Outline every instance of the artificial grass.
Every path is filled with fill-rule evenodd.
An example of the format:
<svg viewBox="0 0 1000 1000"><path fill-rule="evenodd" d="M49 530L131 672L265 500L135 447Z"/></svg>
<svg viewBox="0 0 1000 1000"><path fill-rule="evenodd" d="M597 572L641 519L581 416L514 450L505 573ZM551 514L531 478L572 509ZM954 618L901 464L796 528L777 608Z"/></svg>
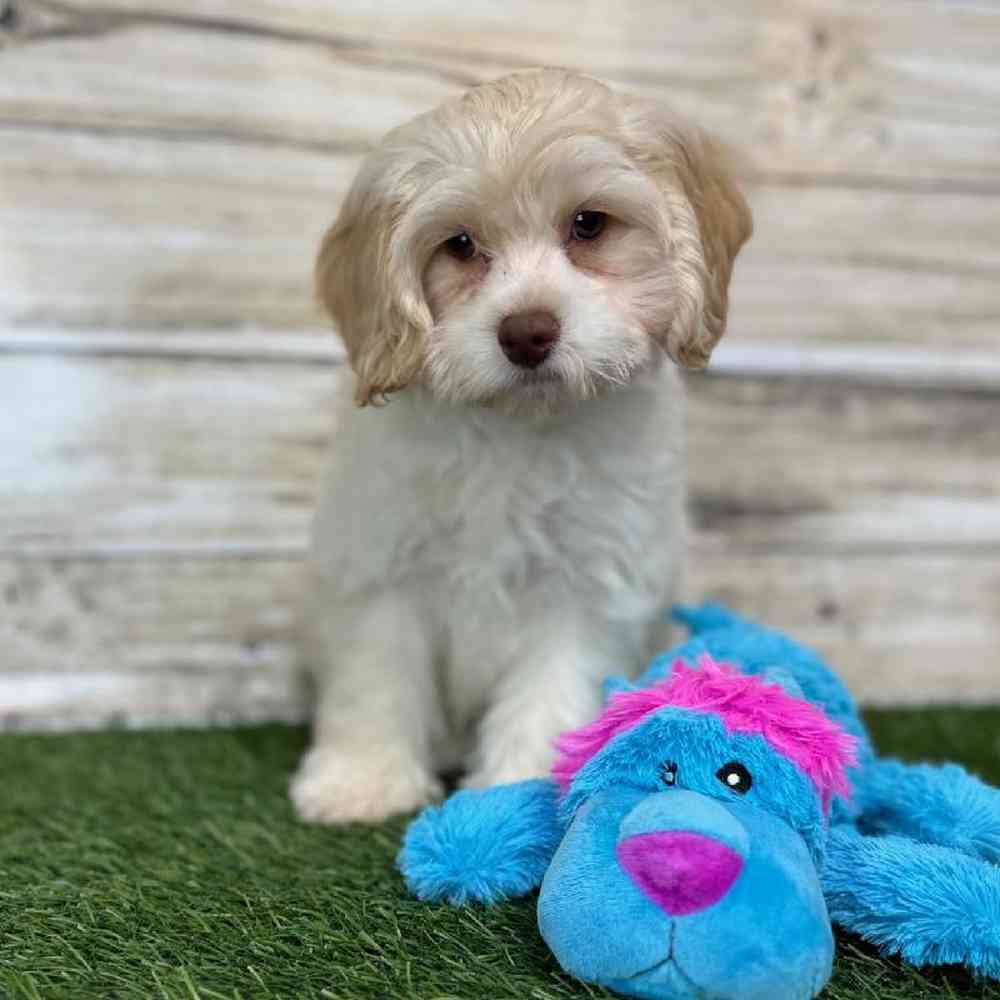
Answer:
<svg viewBox="0 0 1000 1000"><path fill-rule="evenodd" d="M537 934L531 900L491 909L429 907L407 897L392 864L403 822L335 830L303 826L294 820L285 797L286 779L306 741L302 729L264 727L229 731L0 736L0 997L22 1000L57 998L283 998L465 1000L549 1000L612 996L562 977ZM988 780L1000 783L1000 709L872 713L869 719L881 750L901 756L961 760ZM920 972L880 958L860 942L841 937L835 978L823 995L826 1000L929 1000L933 998L1000 1000L1000 984L975 983L959 969Z"/></svg>

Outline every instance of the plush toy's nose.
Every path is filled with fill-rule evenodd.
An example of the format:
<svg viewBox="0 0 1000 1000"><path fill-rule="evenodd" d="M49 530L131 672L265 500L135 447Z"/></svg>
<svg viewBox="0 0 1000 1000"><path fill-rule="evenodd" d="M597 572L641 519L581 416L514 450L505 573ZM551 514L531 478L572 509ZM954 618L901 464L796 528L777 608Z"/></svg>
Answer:
<svg viewBox="0 0 1000 1000"><path fill-rule="evenodd" d="M704 910L720 901L730 889L742 871L743 860L740 854L714 838L691 832L673 830L642 833L622 839L617 846L617 858L622 867L645 895L671 916L685 916Z"/></svg>

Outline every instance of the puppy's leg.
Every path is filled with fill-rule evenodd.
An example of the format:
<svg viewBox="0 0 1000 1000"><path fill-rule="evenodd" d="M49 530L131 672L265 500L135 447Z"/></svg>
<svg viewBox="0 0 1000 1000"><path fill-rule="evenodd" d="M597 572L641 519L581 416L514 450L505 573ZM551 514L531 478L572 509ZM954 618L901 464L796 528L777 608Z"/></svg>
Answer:
<svg viewBox="0 0 1000 1000"><path fill-rule="evenodd" d="M554 758L554 741L559 734L593 720L599 713L603 701L602 680L611 673L628 674L633 670L634 651L616 651L606 637L596 641L583 624L564 620L548 622L544 629L532 629L536 639L521 644L519 656L506 667L479 728L479 741L473 765L464 783L471 787L484 787L547 775Z"/></svg>
<svg viewBox="0 0 1000 1000"><path fill-rule="evenodd" d="M432 770L431 739L440 737L444 725L434 681L429 619L415 599L400 591L385 591L361 601L324 606L321 592L311 601L304 627L304 654L317 677L319 691L312 746L302 759L289 791L299 816L306 821L333 823L356 821L372 822L420 807L441 792Z"/></svg>

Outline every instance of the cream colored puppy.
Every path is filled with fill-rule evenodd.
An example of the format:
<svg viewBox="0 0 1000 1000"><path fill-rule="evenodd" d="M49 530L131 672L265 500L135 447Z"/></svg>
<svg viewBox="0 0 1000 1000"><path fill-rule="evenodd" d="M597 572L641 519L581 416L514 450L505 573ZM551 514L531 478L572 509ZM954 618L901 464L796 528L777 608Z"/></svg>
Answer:
<svg viewBox="0 0 1000 1000"><path fill-rule="evenodd" d="M545 773L555 735L597 714L602 677L635 669L657 643L684 552L682 391L674 363L700 369L724 330L732 258L751 232L751 217L712 140L651 103L615 93L594 79L544 69L487 83L391 132L365 162L319 253L317 287L346 344L351 364L317 516L304 631L304 656L319 686L313 742L290 787L299 815L315 822L374 820L419 806L440 793L440 771L463 766L467 784L481 786Z"/></svg>

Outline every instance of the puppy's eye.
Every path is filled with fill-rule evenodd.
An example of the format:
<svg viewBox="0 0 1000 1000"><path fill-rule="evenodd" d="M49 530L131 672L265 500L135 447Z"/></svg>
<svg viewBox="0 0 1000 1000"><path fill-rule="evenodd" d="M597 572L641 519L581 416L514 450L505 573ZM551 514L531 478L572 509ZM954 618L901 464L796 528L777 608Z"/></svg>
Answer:
<svg viewBox="0 0 1000 1000"><path fill-rule="evenodd" d="M588 241L597 238L604 229L607 222L607 217L606 213L595 211L578 211L574 217L571 228L571 235L574 240Z"/></svg>
<svg viewBox="0 0 1000 1000"><path fill-rule="evenodd" d="M476 255L476 247L474 242L467 232L462 232L446 240L443 244L444 249L454 258L461 261L465 261L469 260Z"/></svg>
<svg viewBox="0 0 1000 1000"><path fill-rule="evenodd" d="M668 787L675 787L677 780L678 766L675 762L669 761L663 763L660 767L660 776L662 783Z"/></svg>
<svg viewBox="0 0 1000 1000"><path fill-rule="evenodd" d="M729 789L743 795L749 791L753 783L751 774L743 764L733 761L722 766L716 773L716 777Z"/></svg>

